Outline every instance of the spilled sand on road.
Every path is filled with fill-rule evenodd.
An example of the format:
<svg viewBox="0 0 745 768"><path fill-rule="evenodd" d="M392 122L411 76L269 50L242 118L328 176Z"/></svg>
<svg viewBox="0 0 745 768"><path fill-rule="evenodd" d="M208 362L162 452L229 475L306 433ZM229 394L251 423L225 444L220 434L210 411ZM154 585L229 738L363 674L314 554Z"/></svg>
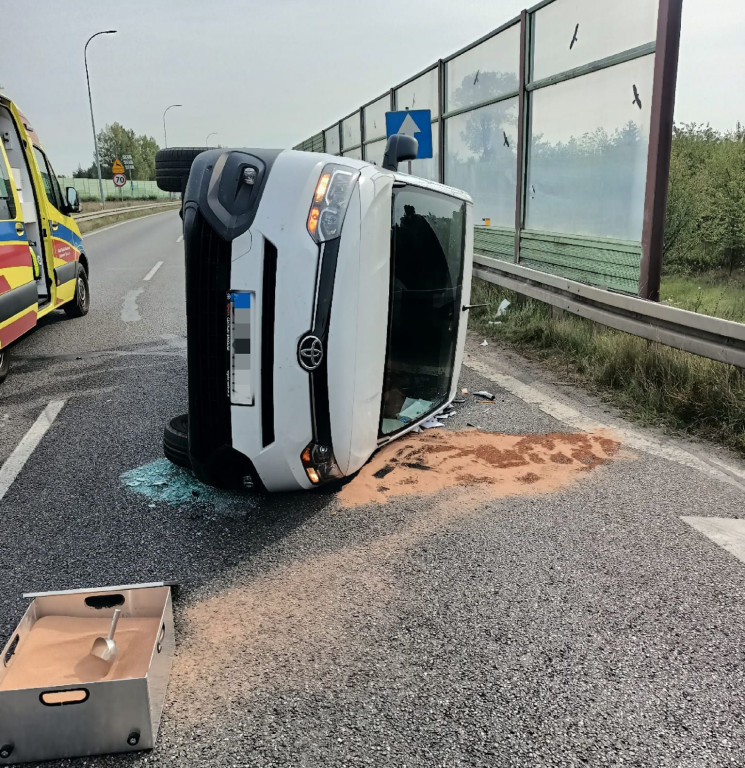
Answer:
<svg viewBox="0 0 745 768"><path fill-rule="evenodd" d="M489 433L473 429L460 431L431 430L395 441L382 449L337 496L344 507L351 507L373 503L386 503L391 497L432 495L449 488L457 488L464 497L488 500L510 495L520 495L553 492L567 485L581 475L611 460L618 452L620 444L606 433L555 433L525 436Z"/></svg>
<svg viewBox="0 0 745 768"><path fill-rule="evenodd" d="M209 728L208 722L219 717L226 706L247 706L252 697L288 690L323 692L340 665L358 669L376 668L386 662L374 638L399 619L391 606L402 588L395 569L403 556L425 538L475 514L499 514L489 502L506 496L545 494L565 488L620 455L620 443L605 433L550 434L520 436L469 431L437 430L406 437L386 447L337 495L341 509L384 503L398 497L420 496L431 501L406 510L406 523L387 534L278 567L261 574L243 577L246 582L184 608L185 631L175 661L171 686L180 692L173 717L182 717L194 727Z"/></svg>

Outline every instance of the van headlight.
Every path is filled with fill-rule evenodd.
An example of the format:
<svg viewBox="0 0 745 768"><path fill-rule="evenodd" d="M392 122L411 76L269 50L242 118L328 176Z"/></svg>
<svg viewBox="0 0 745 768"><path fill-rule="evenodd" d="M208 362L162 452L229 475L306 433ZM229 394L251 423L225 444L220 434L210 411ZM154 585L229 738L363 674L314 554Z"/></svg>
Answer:
<svg viewBox="0 0 745 768"><path fill-rule="evenodd" d="M357 180L360 174L346 167L335 164L328 164L324 168L316 186L307 221L307 229L312 238L318 243L324 242L339 237L351 195Z"/></svg>
<svg viewBox="0 0 745 768"><path fill-rule="evenodd" d="M343 475L335 460L332 449L327 446L311 443L304 450L301 455L301 461L309 479L315 486L329 480L342 477Z"/></svg>

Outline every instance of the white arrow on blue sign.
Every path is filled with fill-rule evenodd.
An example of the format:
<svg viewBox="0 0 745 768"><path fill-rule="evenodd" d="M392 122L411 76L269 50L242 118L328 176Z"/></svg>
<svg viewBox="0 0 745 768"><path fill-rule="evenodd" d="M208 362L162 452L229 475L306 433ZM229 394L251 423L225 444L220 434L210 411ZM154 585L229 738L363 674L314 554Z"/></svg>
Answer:
<svg viewBox="0 0 745 768"><path fill-rule="evenodd" d="M417 159L432 158L433 152L431 122L431 110L406 110L394 112L386 112L386 138L398 134L410 135L417 139L418 143Z"/></svg>

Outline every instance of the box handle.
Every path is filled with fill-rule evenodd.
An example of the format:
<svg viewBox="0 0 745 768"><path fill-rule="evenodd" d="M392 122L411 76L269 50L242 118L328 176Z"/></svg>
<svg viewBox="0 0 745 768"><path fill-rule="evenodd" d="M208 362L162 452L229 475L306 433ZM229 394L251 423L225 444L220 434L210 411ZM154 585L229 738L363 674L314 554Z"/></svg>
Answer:
<svg viewBox="0 0 745 768"><path fill-rule="evenodd" d="M158 653L160 654L162 650L163 642L165 635L165 622L161 628L158 639L156 648Z"/></svg>
<svg viewBox="0 0 745 768"><path fill-rule="evenodd" d="M123 605L125 601L124 595L119 593L114 593L112 594L93 595L85 598L85 604L89 607L99 610L113 608Z"/></svg>
<svg viewBox="0 0 745 768"><path fill-rule="evenodd" d="M85 688L77 688L75 689L68 689L60 691L49 691L41 692L39 696L40 702L46 706L58 706L83 703L89 698L89 691Z"/></svg>
<svg viewBox="0 0 745 768"><path fill-rule="evenodd" d="M20 636L18 633L15 637L9 646L4 656L3 662L5 667L7 666L15 652L19 642Z"/></svg>

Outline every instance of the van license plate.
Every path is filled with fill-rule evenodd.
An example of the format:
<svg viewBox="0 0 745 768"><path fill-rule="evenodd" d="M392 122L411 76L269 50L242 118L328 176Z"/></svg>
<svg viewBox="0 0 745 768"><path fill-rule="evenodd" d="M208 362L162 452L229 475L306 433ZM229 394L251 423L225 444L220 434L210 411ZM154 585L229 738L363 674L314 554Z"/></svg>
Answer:
<svg viewBox="0 0 745 768"><path fill-rule="evenodd" d="M239 405L254 405L254 393L252 367L252 331L254 324L253 316L255 301L255 292L240 292L236 291L229 294L229 304L230 314L229 319L230 387L230 395L231 403Z"/></svg>

